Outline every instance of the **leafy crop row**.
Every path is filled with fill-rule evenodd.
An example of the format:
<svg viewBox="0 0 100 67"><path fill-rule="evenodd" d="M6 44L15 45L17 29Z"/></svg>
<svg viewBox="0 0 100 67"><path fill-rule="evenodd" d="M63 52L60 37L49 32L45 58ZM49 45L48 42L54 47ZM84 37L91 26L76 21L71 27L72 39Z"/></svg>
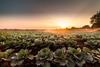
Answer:
<svg viewBox="0 0 100 67"><path fill-rule="evenodd" d="M53 66L60 67L89 67L89 63L91 65L97 65L99 67L98 64L100 65L100 33L91 33L71 34L66 34L62 35L43 32L0 32L0 67L42 67L55 67Z"/></svg>

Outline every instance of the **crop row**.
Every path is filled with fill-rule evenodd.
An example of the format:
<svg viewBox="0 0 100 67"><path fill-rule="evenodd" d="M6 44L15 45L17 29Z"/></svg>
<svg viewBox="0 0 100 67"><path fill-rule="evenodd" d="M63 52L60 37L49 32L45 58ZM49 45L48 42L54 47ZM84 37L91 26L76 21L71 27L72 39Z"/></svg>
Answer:
<svg viewBox="0 0 100 67"><path fill-rule="evenodd" d="M30 54L31 51L26 49L21 49L20 51L16 52L15 53L14 49L9 49L3 52L0 52L0 61L1 59L0 67L7 67L7 66L10 67L8 66L13 67L17 67L15 66L20 67L40 67L38 66L42 67L40 66L45 67L50 67L54 66L59 67L76 67L74 66L81 67L86 67L86 63L87 65L92 64L98 63L99 65L100 63L100 48L99 48L96 50L92 50L88 48L84 47L82 49L80 48L74 48L68 47L68 49L64 48L61 48L54 51L54 52L48 48L44 48L38 51L39 52L35 55L34 56L31 52ZM5 66L3 66L4 64ZM88 65L87 67L89 67Z"/></svg>
<svg viewBox="0 0 100 67"><path fill-rule="evenodd" d="M42 48L48 47L52 50L57 50L55 49L64 47L66 48L69 47L73 47L78 48L78 47L82 48L83 47L87 47L92 49L96 49L100 47L100 39L92 39L82 38L84 37L80 35L76 35L75 39L74 37L67 38L63 36L59 36L55 35L49 36L50 35L46 36L45 35L40 37L37 36L23 35L18 36L14 35L10 35L4 36L6 35L1 35L0 38L0 50L3 51L7 50L8 49L35 49L36 48L38 50L37 48L43 49Z"/></svg>
<svg viewBox="0 0 100 67"><path fill-rule="evenodd" d="M33 33L33 32L0 32L0 67L55 67L53 66L58 67L90 67L94 66L95 67L99 67L100 63L100 33L96 33L72 34L61 34L63 35L49 33L39 32L38 33L36 32Z"/></svg>

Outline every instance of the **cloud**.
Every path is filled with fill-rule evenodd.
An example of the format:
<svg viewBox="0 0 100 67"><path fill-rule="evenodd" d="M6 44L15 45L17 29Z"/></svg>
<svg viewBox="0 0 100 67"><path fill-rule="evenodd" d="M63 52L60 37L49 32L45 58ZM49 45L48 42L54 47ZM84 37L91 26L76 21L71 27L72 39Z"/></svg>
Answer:
<svg viewBox="0 0 100 67"><path fill-rule="evenodd" d="M86 14L84 13L88 14L93 13L93 12L98 10L100 5L100 0L7 0L9 1L5 0L2 0L0 3L0 14L83 14L81 13Z"/></svg>

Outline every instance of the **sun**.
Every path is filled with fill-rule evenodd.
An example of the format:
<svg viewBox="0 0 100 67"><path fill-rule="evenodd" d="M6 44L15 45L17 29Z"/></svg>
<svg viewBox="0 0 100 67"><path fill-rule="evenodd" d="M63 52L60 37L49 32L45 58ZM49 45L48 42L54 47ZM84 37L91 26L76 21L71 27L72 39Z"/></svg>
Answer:
<svg viewBox="0 0 100 67"><path fill-rule="evenodd" d="M63 19L60 19L57 23L60 28L65 28L70 26L69 22Z"/></svg>

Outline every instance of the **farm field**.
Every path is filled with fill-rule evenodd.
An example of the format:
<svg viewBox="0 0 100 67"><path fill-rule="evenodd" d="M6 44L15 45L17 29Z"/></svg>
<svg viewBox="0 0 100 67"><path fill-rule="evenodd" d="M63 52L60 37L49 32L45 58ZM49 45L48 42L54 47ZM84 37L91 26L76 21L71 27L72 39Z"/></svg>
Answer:
<svg viewBox="0 0 100 67"><path fill-rule="evenodd" d="M100 0L0 0L0 67L100 67Z"/></svg>
<svg viewBox="0 0 100 67"><path fill-rule="evenodd" d="M99 67L100 63L100 32L78 32L59 34L47 32L42 32L22 31L1 31L0 34L0 67L55 67L53 66L58 67Z"/></svg>

